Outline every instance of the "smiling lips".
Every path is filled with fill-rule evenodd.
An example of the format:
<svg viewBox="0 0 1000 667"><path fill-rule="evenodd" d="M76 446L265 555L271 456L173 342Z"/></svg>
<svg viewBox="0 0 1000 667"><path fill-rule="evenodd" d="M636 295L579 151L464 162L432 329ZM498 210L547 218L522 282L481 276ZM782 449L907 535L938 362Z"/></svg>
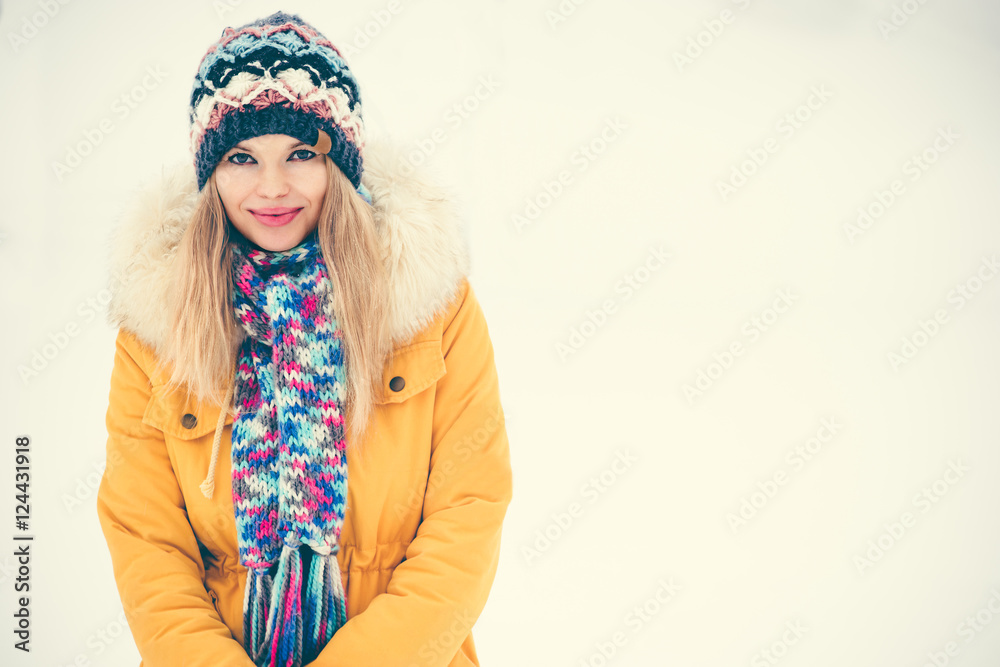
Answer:
<svg viewBox="0 0 1000 667"><path fill-rule="evenodd" d="M281 226L290 223L302 209L304 207L291 208L293 207L277 207L273 208L250 209L250 213L262 224L273 227Z"/></svg>

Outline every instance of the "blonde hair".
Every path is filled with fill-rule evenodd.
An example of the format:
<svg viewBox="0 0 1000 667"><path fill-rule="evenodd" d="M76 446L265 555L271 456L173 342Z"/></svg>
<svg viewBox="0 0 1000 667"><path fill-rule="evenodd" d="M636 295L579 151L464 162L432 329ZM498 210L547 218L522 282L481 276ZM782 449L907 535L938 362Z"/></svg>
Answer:
<svg viewBox="0 0 1000 667"><path fill-rule="evenodd" d="M345 408L348 446L357 445L367 430L376 402L382 399L382 370L393 349L387 335L389 280L376 234L373 212L341 170L325 155L328 183L318 222L318 240L333 288L333 309L341 332L347 382ZM221 393L233 379L238 348L245 335L234 314L231 299L232 292L230 226L213 173L205 184L194 214L180 242L177 259L179 263L173 301L172 326L167 343L167 356L172 365L166 387L171 391L184 386L188 396L221 406Z"/></svg>

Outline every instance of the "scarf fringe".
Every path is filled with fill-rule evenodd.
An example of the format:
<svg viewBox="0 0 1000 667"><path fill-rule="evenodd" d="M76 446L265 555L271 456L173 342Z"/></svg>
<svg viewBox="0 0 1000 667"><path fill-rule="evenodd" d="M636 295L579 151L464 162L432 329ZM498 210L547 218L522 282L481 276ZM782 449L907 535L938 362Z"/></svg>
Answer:
<svg viewBox="0 0 1000 667"><path fill-rule="evenodd" d="M244 600L244 648L257 667L298 667L313 662L335 633L347 620L346 598L335 550L328 554L313 553L304 585L300 550L285 543L282 548L273 577L268 569L251 569L247 579Z"/></svg>

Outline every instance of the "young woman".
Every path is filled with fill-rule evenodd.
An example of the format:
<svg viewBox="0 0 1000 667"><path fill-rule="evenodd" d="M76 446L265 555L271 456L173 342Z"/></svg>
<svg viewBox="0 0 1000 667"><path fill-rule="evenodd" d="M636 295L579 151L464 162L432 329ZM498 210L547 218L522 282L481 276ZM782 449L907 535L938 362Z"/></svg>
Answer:
<svg viewBox="0 0 1000 667"><path fill-rule="evenodd" d="M498 565L502 524L512 495L512 472L491 342L482 310L468 281L468 258L454 206L428 176L406 162L404 151L386 142L366 141L357 83L335 46L298 16L278 13L237 29L228 28L202 60L190 97L194 166L175 170L141 196L114 236L111 320L119 329L109 395L107 461L96 504L118 588L144 667L479 665L470 629L484 608Z"/></svg>

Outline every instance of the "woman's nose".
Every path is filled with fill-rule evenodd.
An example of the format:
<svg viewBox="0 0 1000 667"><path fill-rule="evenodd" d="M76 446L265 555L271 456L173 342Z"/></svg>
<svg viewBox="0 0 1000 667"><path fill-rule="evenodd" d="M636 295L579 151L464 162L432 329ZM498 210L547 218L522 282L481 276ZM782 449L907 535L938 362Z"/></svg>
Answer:
<svg viewBox="0 0 1000 667"><path fill-rule="evenodd" d="M286 194L289 189L289 185L288 176L283 168L279 166L263 166L259 171L257 187L257 194L263 198L278 198Z"/></svg>

